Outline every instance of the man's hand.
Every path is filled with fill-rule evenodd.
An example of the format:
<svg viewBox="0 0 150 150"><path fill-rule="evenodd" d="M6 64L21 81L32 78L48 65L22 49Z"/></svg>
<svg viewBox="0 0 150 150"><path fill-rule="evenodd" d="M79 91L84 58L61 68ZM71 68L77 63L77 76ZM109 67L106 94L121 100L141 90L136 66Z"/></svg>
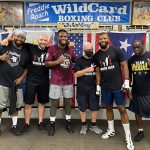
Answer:
<svg viewBox="0 0 150 150"><path fill-rule="evenodd" d="M130 80L126 79L123 84L122 87L122 89L120 90L124 91L128 91L130 87L129 85L129 81Z"/></svg>
<svg viewBox="0 0 150 150"><path fill-rule="evenodd" d="M0 56L0 60L3 61L8 61L9 60L9 56L7 51L6 53Z"/></svg>
<svg viewBox="0 0 150 150"><path fill-rule="evenodd" d="M132 89L132 87L130 87L128 91L128 96L130 100L133 100Z"/></svg>
<svg viewBox="0 0 150 150"><path fill-rule="evenodd" d="M150 58L147 58L147 62L149 67L150 67Z"/></svg>
<svg viewBox="0 0 150 150"><path fill-rule="evenodd" d="M62 54L57 60L58 64L62 64L65 63L65 58Z"/></svg>
<svg viewBox="0 0 150 150"><path fill-rule="evenodd" d="M101 95L101 87L102 86L98 85L96 87L96 95Z"/></svg>
<svg viewBox="0 0 150 150"><path fill-rule="evenodd" d="M3 40L2 39L1 44L3 46L7 46L9 44L9 40L7 38Z"/></svg>
<svg viewBox="0 0 150 150"><path fill-rule="evenodd" d="M14 82L16 85L17 86L21 85L22 81L22 79L20 78L16 79Z"/></svg>
<svg viewBox="0 0 150 150"><path fill-rule="evenodd" d="M86 72L93 72L95 67L97 66L91 66L87 68L86 67Z"/></svg>

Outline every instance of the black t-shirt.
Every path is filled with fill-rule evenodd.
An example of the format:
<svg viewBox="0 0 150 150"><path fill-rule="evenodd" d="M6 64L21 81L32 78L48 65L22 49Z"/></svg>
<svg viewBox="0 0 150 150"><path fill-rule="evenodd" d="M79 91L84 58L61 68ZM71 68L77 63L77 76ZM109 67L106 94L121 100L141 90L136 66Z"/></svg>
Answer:
<svg viewBox="0 0 150 150"><path fill-rule="evenodd" d="M128 62L130 77L132 80L133 78L133 85L132 92L136 94L137 95L143 96L150 95L150 68L147 63L147 58L150 58L150 52L146 52L141 56L139 56L135 55L130 58Z"/></svg>
<svg viewBox="0 0 150 150"><path fill-rule="evenodd" d="M49 70L45 65L45 57L47 52L47 48L44 50L39 49L38 45L34 45L27 43L25 43L25 45L29 52L30 62L28 68L28 73L27 77L26 84L39 84L44 83L48 84L49 82Z"/></svg>
<svg viewBox="0 0 150 150"><path fill-rule="evenodd" d="M86 74L82 76L77 78L77 94L81 94L82 95L87 94L92 90L96 90L96 85L95 81L96 83L95 70L94 72L86 73ZM77 60L75 64L75 72L79 71L91 66L92 64L93 66L93 63L91 59L87 59L83 56L78 59Z"/></svg>
<svg viewBox="0 0 150 150"><path fill-rule="evenodd" d="M10 42L8 46L2 46L0 51L0 55L4 54L4 53L8 52L8 54L10 58L7 62L5 61L1 61L0 66L0 85L7 86L5 87L10 87L14 81L22 75L24 69L27 68L29 61L29 56L27 51L25 47L23 46L21 50L16 48L15 46L14 48L13 42Z"/></svg>
<svg viewBox="0 0 150 150"><path fill-rule="evenodd" d="M122 74L120 64L120 62L125 61L124 55L123 54L121 50L115 47L110 46L108 50L106 51L102 51L100 50L94 55L93 60L95 62L96 66L100 68L101 84L102 89L106 90L110 89L114 89L118 90L121 89L122 83Z"/></svg>

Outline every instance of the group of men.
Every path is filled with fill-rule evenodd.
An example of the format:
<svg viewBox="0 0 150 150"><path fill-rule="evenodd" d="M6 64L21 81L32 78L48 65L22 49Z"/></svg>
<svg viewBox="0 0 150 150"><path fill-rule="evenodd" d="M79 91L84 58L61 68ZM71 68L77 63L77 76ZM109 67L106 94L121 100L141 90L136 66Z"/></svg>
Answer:
<svg viewBox="0 0 150 150"><path fill-rule="evenodd" d="M44 115L45 104L48 103L50 97L50 122L47 130L47 134L51 136L55 134L55 127L56 113L59 100L63 94L65 113L66 122L65 126L68 133L73 133L71 118L71 110L70 101L74 94L73 89L73 82L72 63L75 62L74 75L77 79L77 100L79 108L81 120L81 127L80 134L85 135L88 129L88 128L96 133L101 134L103 131L96 125L97 113L99 109L99 97L101 97L101 102L106 108L106 113L108 124L108 129L102 136L103 139L107 139L115 135L113 106L114 100L120 113L122 123L125 133L125 137L128 150L133 150L134 146L131 137L129 119L125 107L125 99L124 92L127 92L130 100L129 110L135 113L135 116L138 128L138 133L134 138L135 143L141 140L144 136L144 133L142 123L142 117L150 117L150 91L149 87L150 83L150 53L145 51L144 45L142 41L134 41L133 46L134 55L129 59L128 64L121 50L113 46L110 46L108 34L104 32L99 34L99 42L100 49L97 53L93 54L93 48L92 44L87 42L83 47L84 55L77 59L68 39L68 34L66 30L63 29L58 31L58 44L48 47L47 48L48 38L46 35L40 35L38 39L38 45L34 45L25 43L26 35L25 31L15 31L13 35L13 40L8 42L7 40L2 42L5 46L0 45L0 92L1 90L0 99L0 110L1 114L7 106L7 102L10 102L10 113L13 123L12 132L16 135L26 134L30 128L30 121L32 110L32 106L35 100L35 96L37 93L38 107L38 127L41 132L46 132L46 128L43 121ZM25 127L21 130L17 125L18 111L22 105L23 99L20 85L26 76L26 84L24 100L25 105L24 109L25 119ZM91 121L89 127L86 121L86 112L87 102L91 111ZM50 90L49 88L49 69L51 69L51 73ZM13 88L13 83L15 86L16 97L12 94ZM122 79L122 74L124 74L124 83ZM16 100L15 107L13 102L15 98ZM1 121L1 116L0 117L0 123Z"/></svg>

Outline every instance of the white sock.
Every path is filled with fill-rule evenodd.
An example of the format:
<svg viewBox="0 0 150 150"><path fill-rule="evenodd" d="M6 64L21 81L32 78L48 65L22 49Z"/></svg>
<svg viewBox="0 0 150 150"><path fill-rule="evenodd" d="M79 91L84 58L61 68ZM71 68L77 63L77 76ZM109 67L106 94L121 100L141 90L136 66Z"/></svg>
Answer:
<svg viewBox="0 0 150 150"><path fill-rule="evenodd" d="M126 138L130 137L129 136L130 134L131 136L129 123L127 124L122 124L124 129Z"/></svg>
<svg viewBox="0 0 150 150"><path fill-rule="evenodd" d="M17 124L18 116L12 116L12 120L13 126L16 126Z"/></svg>
<svg viewBox="0 0 150 150"><path fill-rule="evenodd" d="M71 115L64 115L66 116L66 120L70 120L71 119Z"/></svg>
<svg viewBox="0 0 150 150"><path fill-rule="evenodd" d="M50 121L53 122L55 122L56 118L56 116L54 117L50 117Z"/></svg>
<svg viewBox="0 0 150 150"><path fill-rule="evenodd" d="M110 120L112 121L108 121L108 127L110 131L114 132L115 131L114 128L114 120Z"/></svg>
<svg viewBox="0 0 150 150"><path fill-rule="evenodd" d="M142 129L144 128L142 128L138 129L139 132L144 130Z"/></svg>
<svg viewBox="0 0 150 150"><path fill-rule="evenodd" d="M1 124L1 119L3 118L0 118L0 126Z"/></svg>

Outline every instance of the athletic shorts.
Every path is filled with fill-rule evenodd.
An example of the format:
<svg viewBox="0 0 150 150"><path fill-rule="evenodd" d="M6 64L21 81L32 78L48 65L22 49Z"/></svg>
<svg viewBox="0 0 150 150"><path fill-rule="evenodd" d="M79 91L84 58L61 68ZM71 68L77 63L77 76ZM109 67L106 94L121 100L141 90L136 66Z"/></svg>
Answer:
<svg viewBox="0 0 150 150"><path fill-rule="evenodd" d="M96 95L96 91L95 90L91 91L87 94L85 95L77 95L77 98L76 96L78 104L79 108L79 109L81 112L85 112L86 110L87 104L89 104L89 107L91 111L98 111L99 109L99 96Z"/></svg>
<svg viewBox="0 0 150 150"><path fill-rule="evenodd" d="M25 104L29 104L30 105L34 104L35 100L35 96L37 95L37 99L38 103L45 104L49 102L49 95L48 97L49 93L49 84L45 84L46 83L42 84L36 84L26 85L25 92L25 101L24 99Z"/></svg>
<svg viewBox="0 0 150 150"><path fill-rule="evenodd" d="M117 105L124 105L125 103L125 97L124 93L120 90L104 90L103 92L102 90L102 95L101 99L102 105L106 106L113 105L114 101L116 104Z"/></svg>
<svg viewBox="0 0 150 150"><path fill-rule="evenodd" d="M51 84L50 87L49 97L53 99L58 99L62 97L63 96L65 98L72 98L74 94L73 91L73 85L57 85Z"/></svg>
<svg viewBox="0 0 150 150"><path fill-rule="evenodd" d="M4 112L2 111L7 110L6 108L8 107L10 103L9 96L9 89L10 91L9 87L7 87L0 85L0 112ZM23 102L23 93L22 88L18 88L17 91L16 95L17 93L17 99L16 106L17 110L21 110L21 109Z"/></svg>
<svg viewBox="0 0 150 150"><path fill-rule="evenodd" d="M142 117L149 118L150 116L150 95L148 96L140 96L133 94L133 100L131 100L129 106L129 110L135 113L136 114L140 115Z"/></svg>

